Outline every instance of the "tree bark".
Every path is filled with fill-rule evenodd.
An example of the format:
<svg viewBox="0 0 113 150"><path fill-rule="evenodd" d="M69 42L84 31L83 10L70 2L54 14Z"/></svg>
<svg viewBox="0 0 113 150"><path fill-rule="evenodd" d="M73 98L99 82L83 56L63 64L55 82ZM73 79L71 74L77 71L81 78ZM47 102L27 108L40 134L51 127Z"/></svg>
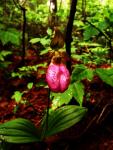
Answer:
<svg viewBox="0 0 113 150"><path fill-rule="evenodd" d="M25 44L25 38L26 24L26 9L22 7L21 9L23 14L23 25L22 38L22 65L24 65L25 61L25 47L26 49Z"/></svg>
<svg viewBox="0 0 113 150"><path fill-rule="evenodd" d="M50 9L51 13L56 13L57 11L57 0L50 0Z"/></svg>
<svg viewBox="0 0 113 150"><path fill-rule="evenodd" d="M82 0L82 12L83 22L87 21L86 20L86 0Z"/></svg>
<svg viewBox="0 0 113 150"><path fill-rule="evenodd" d="M71 2L71 6L69 18L67 25L66 32L65 42L66 44L66 51L68 55L69 59L67 62L67 68L69 69L70 73L72 72L71 67L71 49L72 35L73 23L76 11L77 1L78 0L72 0Z"/></svg>

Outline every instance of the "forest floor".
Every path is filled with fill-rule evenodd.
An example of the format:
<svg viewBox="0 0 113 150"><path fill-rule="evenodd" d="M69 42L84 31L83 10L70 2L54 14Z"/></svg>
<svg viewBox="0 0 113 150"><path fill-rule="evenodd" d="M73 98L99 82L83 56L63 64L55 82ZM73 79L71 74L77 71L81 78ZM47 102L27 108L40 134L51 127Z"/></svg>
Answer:
<svg viewBox="0 0 113 150"><path fill-rule="evenodd" d="M113 113L112 109L113 105L113 88L103 83L99 78L95 77L91 83L84 81L85 87L86 87L86 91L91 93L92 99L90 103L84 103L85 107L87 107L89 111L87 116L80 122L74 126L56 135L45 140L46 142L39 143L25 144L18 144L20 145L15 144L11 145L11 149L22 150L113 150ZM13 78L8 76L8 71L13 70L20 60L19 55L18 57L14 56L14 57L10 58L13 63L9 66L7 70L1 69L0 72L0 123L6 122L6 121L20 117L25 118L30 120L34 123L37 128L41 121L41 119L47 106L48 91L46 88L33 86L33 88L27 91L27 83L31 82L38 83L42 78L44 79L46 75L34 72L32 77L24 77L20 79L17 77ZM15 91L25 91L22 97L25 100L29 101L29 104L24 104L20 103L18 104L11 98ZM39 59L35 58L30 60L31 59L26 58L27 65L31 65L39 63L50 62L47 55L44 57ZM42 69L46 70L46 68L39 68Z"/></svg>

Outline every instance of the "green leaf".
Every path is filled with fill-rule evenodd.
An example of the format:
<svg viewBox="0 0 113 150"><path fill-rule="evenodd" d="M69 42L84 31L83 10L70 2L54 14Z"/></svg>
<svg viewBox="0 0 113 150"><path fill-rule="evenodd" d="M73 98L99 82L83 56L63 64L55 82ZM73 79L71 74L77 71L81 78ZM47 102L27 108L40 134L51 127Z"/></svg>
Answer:
<svg viewBox="0 0 113 150"><path fill-rule="evenodd" d="M7 33L8 32L6 32L2 30L0 32L0 39L3 45L7 44L10 40L8 39L10 38Z"/></svg>
<svg viewBox="0 0 113 150"><path fill-rule="evenodd" d="M82 106L84 93L84 87L83 83L79 82L75 82L73 85L73 95L78 103L81 105L79 106Z"/></svg>
<svg viewBox="0 0 113 150"><path fill-rule="evenodd" d="M12 99L16 99L14 100L18 103L21 101L23 93L22 93L19 91L15 91L13 97L12 95Z"/></svg>
<svg viewBox="0 0 113 150"><path fill-rule="evenodd" d="M43 55L48 53L49 51L49 49L43 49L45 50L41 50L40 55Z"/></svg>
<svg viewBox="0 0 113 150"><path fill-rule="evenodd" d="M2 124L0 124L0 130L1 128L5 128L14 129L12 128L16 129L20 129L20 128L27 131L33 132L33 129L35 133L35 129L33 123L26 119L22 118L16 118L18 119L11 120Z"/></svg>
<svg viewBox="0 0 113 150"><path fill-rule="evenodd" d="M30 40L30 43L35 44L35 43L40 42L41 39L39 38L34 38Z"/></svg>
<svg viewBox="0 0 113 150"><path fill-rule="evenodd" d="M77 81L83 79L82 75L81 75L86 68L85 66L81 64L82 65L76 65L72 73L72 75L71 79L72 77L71 81L72 83Z"/></svg>
<svg viewBox="0 0 113 150"><path fill-rule="evenodd" d="M10 143L15 143L19 144L24 143L37 142L41 141L38 139L38 138L31 135L29 136L27 135L23 136L19 135L21 136L11 136L5 135L7 136L3 135L2 137L2 134L0 138L3 142L3 140ZM18 132L18 131L17 130L17 132Z"/></svg>
<svg viewBox="0 0 113 150"><path fill-rule="evenodd" d="M96 47L98 46L98 47L102 45L97 43L92 42L94 43L90 42L79 42L78 45L85 47L83 46Z"/></svg>
<svg viewBox="0 0 113 150"><path fill-rule="evenodd" d="M84 26L84 23L80 20L75 20L74 23L75 26L80 27Z"/></svg>
<svg viewBox="0 0 113 150"><path fill-rule="evenodd" d="M21 36L20 32L13 28L8 28L6 31L2 30L0 32L0 39L3 45L4 45L10 42L11 43L17 45L21 44L20 43L20 40Z"/></svg>
<svg viewBox="0 0 113 150"><path fill-rule="evenodd" d="M1 55L5 57L5 56L10 55L13 53L10 51L2 50L0 53Z"/></svg>
<svg viewBox="0 0 113 150"><path fill-rule="evenodd" d="M20 73L16 72L12 72L11 76L13 77L17 77L22 78L23 75Z"/></svg>
<svg viewBox="0 0 113 150"><path fill-rule="evenodd" d="M94 70L86 67L87 66L85 66L81 64L82 65L76 65L72 73L72 78L71 83L78 81L80 81L84 79L92 80L94 75Z"/></svg>
<svg viewBox="0 0 113 150"><path fill-rule="evenodd" d="M112 24L113 22L113 13L110 13L109 19Z"/></svg>
<svg viewBox="0 0 113 150"><path fill-rule="evenodd" d="M2 50L0 53L0 60L3 61L4 61L6 56L11 55L13 53L10 51Z"/></svg>
<svg viewBox="0 0 113 150"><path fill-rule="evenodd" d="M86 77L90 82L93 78L94 74L95 73L93 69L89 68L87 68L86 71Z"/></svg>
<svg viewBox="0 0 113 150"><path fill-rule="evenodd" d="M12 62L6 61L4 62L0 62L0 68L7 68L11 63L12 65Z"/></svg>
<svg viewBox="0 0 113 150"><path fill-rule="evenodd" d="M0 140L2 140L6 142L15 143L21 143L36 142L40 141L40 133L34 125L29 120L21 118L17 118L17 119L6 122L7 123L0 124Z"/></svg>
<svg viewBox="0 0 113 150"><path fill-rule="evenodd" d="M83 34L84 38L84 40L89 40L91 37L99 34L99 31L93 27L92 26L88 26L85 30Z"/></svg>
<svg viewBox="0 0 113 150"><path fill-rule="evenodd" d="M107 29L109 25L105 19L104 21L102 21L98 22L98 27L101 31Z"/></svg>
<svg viewBox="0 0 113 150"><path fill-rule="evenodd" d="M90 50L94 55L98 55L102 56L108 53L109 52L108 49L110 48L104 47L106 48L100 47L96 47L94 48L90 48ZM101 59L100 58L100 60L101 60Z"/></svg>
<svg viewBox="0 0 113 150"><path fill-rule="evenodd" d="M48 130L45 130L45 136L50 136L60 132L72 126L77 123L83 118L87 111L87 109L83 107L71 105L66 105L68 106L64 106L60 108L59 108L56 110L50 113L50 115L48 117ZM43 129L46 128L46 115L43 119L41 126Z"/></svg>
<svg viewBox="0 0 113 150"><path fill-rule="evenodd" d="M33 85L33 82L31 82L27 84L27 87L29 90L32 89Z"/></svg>
<svg viewBox="0 0 113 150"><path fill-rule="evenodd" d="M34 85L37 87L43 87L47 85L47 84L43 79L41 80Z"/></svg>
<svg viewBox="0 0 113 150"><path fill-rule="evenodd" d="M53 97L52 104L52 109L56 109L56 108L61 106L65 104L68 104L72 98L73 94L73 89L71 84L68 89L63 93L55 93L51 92L51 97Z"/></svg>
<svg viewBox="0 0 113 150"><path fill-rule="evenodd" d="M96 71L97 75L107 84L113 87L113 68L104 69L100 68L97 68Z"/></svg>
<svg viewBox="0 0 113 150"><path fill-rule="evenodd" d="M46 46L46 45L50 43L50 39L42 38L41 37L41 41L40 41L42 45Z"/></svg>
<svg viewBox="0 0 113 150"><path fill-rule="evenodd" d="M52 35L52 31L49 27L47 30L47 34L51 36Z"/></svg>
<svg viewBox="0 0 113 150"><path fill-rule="evenodd" d="M0 24L0 29L4 29L5 27L5 25L1 23Z"/></svg>

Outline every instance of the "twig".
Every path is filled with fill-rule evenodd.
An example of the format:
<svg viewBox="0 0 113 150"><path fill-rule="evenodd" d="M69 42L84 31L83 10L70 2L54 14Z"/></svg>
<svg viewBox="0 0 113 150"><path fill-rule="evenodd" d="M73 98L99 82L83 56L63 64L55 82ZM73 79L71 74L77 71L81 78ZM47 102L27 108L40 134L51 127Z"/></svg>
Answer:
<svg viewBox="0 0 113 150"><path fill-rule="evenodd" d="M13 0L14 5L19 9L21 9L20 5L16 2L14 1L16 0Z"/></svg>
<svg viewBox="0 0 113 150"><path fill-rule="evenodd" d="M108 112L105 111L110 107L108 106L112 106L113 105L113 101L112 103L108 104L105 105L100 114L96 122L99 123L101 119L102 121L103 119L102 120L103 115L105 119L106 117L111 111L112 110L108 110Z"/></svg>
<svg viewBox="0 0 113 150"><path fill-rule="evenodd" d="M111 38L104 32L97 27L93 24L87 20L84 21L89 24L102 34L107 40L108 41L110 52L109 50L110 59L110 63L111 63L113 51Z"/></svg>
<svg viewBox="0 0 113 150"><path fill-rule="evenodd" d="M109 42L110 38L111 37L106 36L108 35L106 34L101 30L93 24L87 20L86 19L86 23L90 24L90 25L100 32Z"/></svg>

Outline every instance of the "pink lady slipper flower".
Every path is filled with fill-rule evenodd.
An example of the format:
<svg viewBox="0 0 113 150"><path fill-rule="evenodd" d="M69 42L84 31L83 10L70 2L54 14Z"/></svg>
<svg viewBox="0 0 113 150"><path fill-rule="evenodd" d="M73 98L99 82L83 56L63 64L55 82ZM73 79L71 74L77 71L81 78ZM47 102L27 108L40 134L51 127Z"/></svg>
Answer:
<svg viewBox="0 0 113 150"><path fill-rule="evenodd" d="M65 91L68 87L70 83L70 74L64 63L62 63L62 58L57 54L59 56L54 55L56 56L53 56L52 60L47 70L46 76L46 80L50 89L52 90L50 91L57 92L61 92L61 93Z"/></svg>

